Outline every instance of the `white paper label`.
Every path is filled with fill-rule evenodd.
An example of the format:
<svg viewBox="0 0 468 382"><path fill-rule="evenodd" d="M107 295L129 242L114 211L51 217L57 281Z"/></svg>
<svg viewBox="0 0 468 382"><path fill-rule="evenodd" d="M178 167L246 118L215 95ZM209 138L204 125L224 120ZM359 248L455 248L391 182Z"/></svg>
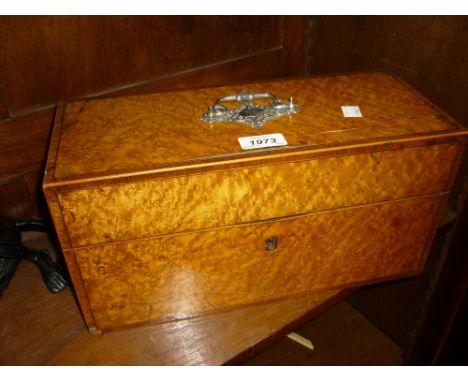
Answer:
<svg viewBox="0 0 468 382"><path fill-rule="evenodd" d="M250 149L254 149L270 147L287 145L287 142L284 136L280 133L276 133L274 134L270 134L254 136L242 137L238 138L239 143L242 149L246 150Z"/></svg>
<svg viewBox="0 0 468 382"><path fill-rule="evenodd" d="M344 117L362 117L362 114L359 107L357 106L341 106L341 107Z"/></svg>

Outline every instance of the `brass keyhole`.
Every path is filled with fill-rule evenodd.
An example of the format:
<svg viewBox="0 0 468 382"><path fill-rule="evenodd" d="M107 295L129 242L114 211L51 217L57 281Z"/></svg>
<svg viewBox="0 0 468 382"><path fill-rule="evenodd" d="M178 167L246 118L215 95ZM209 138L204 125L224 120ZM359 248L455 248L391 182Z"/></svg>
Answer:
<svg viewBox="0 0 468 382"><path fill-rule="evenodd" d="M275 236L270 236L266 241L266 245L265 249L268 251L276 250L278 242L278 238Z"/></svg>

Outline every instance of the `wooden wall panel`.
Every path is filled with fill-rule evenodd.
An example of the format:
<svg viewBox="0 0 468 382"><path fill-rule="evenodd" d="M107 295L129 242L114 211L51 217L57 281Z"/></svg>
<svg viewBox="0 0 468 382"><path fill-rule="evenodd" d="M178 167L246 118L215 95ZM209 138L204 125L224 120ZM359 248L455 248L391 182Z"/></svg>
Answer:
<svg viewBox="0 0 468 382"><path fill-rule="evenodd" d="M45 214L46 209L40 187L53 116L56 109L50 108L19 119L0 121L0 215L6 215L15 218L25 218L38 217Z"/></svg>
<svg viewBox="0 0 468 382"><path fill-rule="evenodd" d="M121 86L161 77L185 70L227 60L256 54L282 45L280 17L251 16L247 17L226 16L222 17L184 16L158 17L154 16L84 17L69 16L57 17L46 16L36 17L1 17L0 22L0 34L2 38L0 54L1 78L5 98L12 115L22 114L37 108L53 104L58 100L79 97Z"/></svg>
<svg viewBox="0 0 468 382"><path fill-rule="evenodd" d="M282 28L283 32L282 37L283 47L286 58L285 63L285 75L300 75L306 73L307 63L307 43L306 39L311 34L310 30L311 26L307 17L295 17L289 16L282 18Z"/></svg>
<svg viewBox="0 0 468 382"><path fill-rule="evenodd" d="M0 215L6 215L17 219L37 217L38 216L38 212L33 200L28 182L28 177L25 173L25 175L1 182L0 183Z"/></svg>
<svg viewBox="0 0 468 382"><path fill-rule="evenodd" d="M195 88L247 82L254 79L262 80L269 79L281 76L285 73L285 65L286 59L284 49L280 47L252 55L192 69L176 73L154 80L114 89L110 92L104 92L98 95L92 95L91 98L96 98L114 96L123 96L177 90L191 89Z"/></svg>
<svg viewBox="0 0 468 382"><path fill-rule="evenodd" d="M20 173L43 166L46 156L52 120L55 110L52 108L15 120L0 121L0 140L1 144L0 157L0 178L5 178L17 175Z"/></svg>
<svg viewBox="0 0 468 382"><path fill-rule="evenodd" d="M4 98L3 93L1 86L0 87L0 121L9 117L9 112L7 108L6 103Z"/></svg>

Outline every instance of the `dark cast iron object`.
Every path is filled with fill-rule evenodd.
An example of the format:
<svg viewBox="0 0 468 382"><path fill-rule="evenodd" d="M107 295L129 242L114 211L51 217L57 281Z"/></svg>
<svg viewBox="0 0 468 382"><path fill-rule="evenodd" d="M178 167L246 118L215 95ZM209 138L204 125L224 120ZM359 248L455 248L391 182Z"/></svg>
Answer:
<svg viewBox="0 0 468 382"><path fill-rule="evenodd" d="M19 263L24 260L28 260L37 266L42 276L43 280L49 291L56 293L64 290L67 284L63 271L57 262L53 261L47 249L37 249L26 247L21 243L22 237L21 232L34 231L46 232L46 225L40 220L17 221L8 217L0 216L0 296L7 287L15 272Z"/></svg>

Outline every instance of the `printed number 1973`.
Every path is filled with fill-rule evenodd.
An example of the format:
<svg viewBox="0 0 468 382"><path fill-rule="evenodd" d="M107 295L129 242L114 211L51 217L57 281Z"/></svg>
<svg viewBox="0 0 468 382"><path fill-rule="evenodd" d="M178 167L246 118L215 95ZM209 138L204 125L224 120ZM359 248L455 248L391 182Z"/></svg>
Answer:
<svg viewBox="0 0 468 382"><path fill-rule="evenodd" d="M280 133L276 133L274 134L270 134L238 138L239 143L243 150L262 148L287 145L288 144L284 136Z"/></svg>

